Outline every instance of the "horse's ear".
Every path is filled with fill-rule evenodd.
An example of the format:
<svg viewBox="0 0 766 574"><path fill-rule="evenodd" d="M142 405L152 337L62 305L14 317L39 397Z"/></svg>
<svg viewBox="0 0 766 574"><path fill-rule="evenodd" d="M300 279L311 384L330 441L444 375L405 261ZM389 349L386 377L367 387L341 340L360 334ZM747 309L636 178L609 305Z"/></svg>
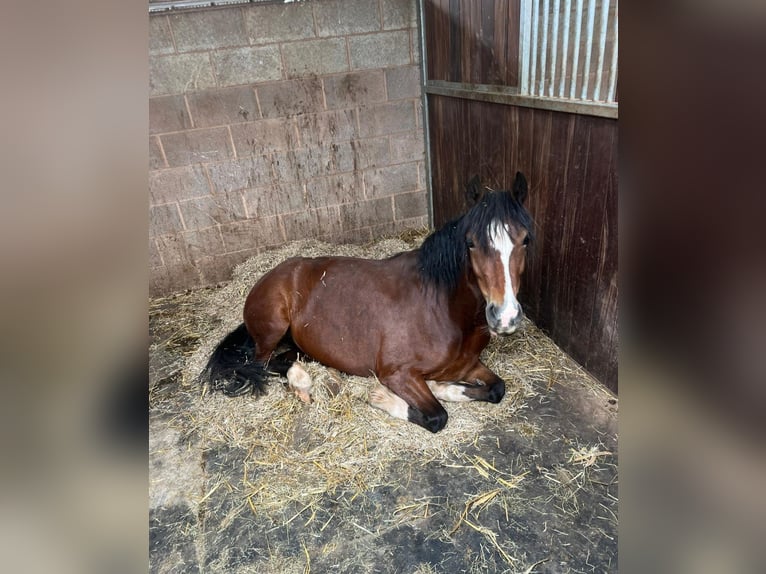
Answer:
<svg viewBox="0 0 766 574"><path fill-rule="evenodd" d="M478 175L474 175L465 186L465 195L468 206L472 206L478 202L484 194L485 190L481 184L480 179Z"/></svg>
<svg viewBox="0 0 766 574"><path fill-rule="evenodd" d="M519 204L523 204L526 199L528 192L528 186L527 181L525 177L521 172L517 172L513 186L512 192L513 196L519 203Z"/></svg>

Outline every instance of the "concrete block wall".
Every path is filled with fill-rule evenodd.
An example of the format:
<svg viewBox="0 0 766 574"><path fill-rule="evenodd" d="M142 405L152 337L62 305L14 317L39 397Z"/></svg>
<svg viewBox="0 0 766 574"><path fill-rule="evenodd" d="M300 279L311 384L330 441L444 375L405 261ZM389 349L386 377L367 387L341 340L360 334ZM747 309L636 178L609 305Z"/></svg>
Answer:
<svg viewBox="0 0 766 574"><path fill-rule="evenodd" d="M150 19L150 170L149 174L151 294L158 295L227 280L233 267L254 254L295 239L316 238L337 242L359 242L428 225L420 83L420 58L415 0L313 0L291 3L264 3L153 15Z"/></svg>

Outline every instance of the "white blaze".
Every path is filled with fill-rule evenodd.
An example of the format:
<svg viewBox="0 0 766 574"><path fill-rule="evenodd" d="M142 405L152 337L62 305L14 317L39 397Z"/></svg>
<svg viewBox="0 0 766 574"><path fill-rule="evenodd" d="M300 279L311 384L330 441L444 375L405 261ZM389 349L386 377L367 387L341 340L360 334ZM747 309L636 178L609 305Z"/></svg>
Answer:
<svg viewBox="0 0 766 574"><path fill-rule="evenodd" d="M499 306L499 317L502 327L508 327L513 320L518 316L521 310L518 302L515 296L510 271L510 259L514 247L508 227L500 222L496 221L490 226L490 246L495 249L500 253L504 275L504 298L502 303L492 302Z"/></svg>

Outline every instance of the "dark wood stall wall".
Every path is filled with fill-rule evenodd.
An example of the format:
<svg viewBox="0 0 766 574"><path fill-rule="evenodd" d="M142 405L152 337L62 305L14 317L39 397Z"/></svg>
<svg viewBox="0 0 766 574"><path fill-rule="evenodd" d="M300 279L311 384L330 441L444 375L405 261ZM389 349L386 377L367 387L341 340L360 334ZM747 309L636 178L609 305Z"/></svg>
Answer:
<svg viewBox="0 0 766 574"><path fill-rule="evenodd" d="M426 42L428 73L429 80L512 86L518 86L519 22L519 0L436 0L425 2Z"/></svg>
<svg viewBox="0 0 766 574"><path fill-rule="evenodd" d="M611 390L617 392L617 121L613 119L432 94L428 98L430 157L434 225L438 227L467 208L464 190L467 181L477 174L485 185L499 190L511 187L516 171L523 171L530 184L528 206L535 221L536 237L521 287L520 299L527 315L561 347ZM512 86L517 76L517 60L506 57L508 45L518 45L518 1L470 2L454 0L424 2L428 81L484 83L491 77L495 85ZM496 62L477 64L475 55L480 51ZM450 53L470 61L461 66L444 56ZM461 31L464 17L473 33ZM478 12L482 26L474 26ZM501 39L497 31L502 29L506 35Z"/></svg>
<svg viewBox="0 0 766 574"><path fill-rule="evenodd" d="M429 108L434 224L439 226L467 209L463 185L477 173L484 184L496 189L509 189L517 170L526 174L530 187L528 206L535 221L536 240L529 257L519 297L526 313L567 352L612 390L617 391L617 212L616 120L438 96L429 96Z"/></svg>

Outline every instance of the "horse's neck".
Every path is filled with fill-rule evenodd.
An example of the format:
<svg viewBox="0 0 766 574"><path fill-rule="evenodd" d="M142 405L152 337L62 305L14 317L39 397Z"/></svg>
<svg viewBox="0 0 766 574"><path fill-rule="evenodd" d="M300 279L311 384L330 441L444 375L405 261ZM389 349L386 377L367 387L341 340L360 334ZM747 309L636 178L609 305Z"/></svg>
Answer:
<svg viewBox="0 0 766 574"><path fill-rule="evenodd" d="M485 309L485 301L476 281L475 277L469 267L462 275L456 289L451 295L452 302L451 304L454 308L459 309L464 319L464 325L466 329L480 327L486 324L484 309Z"/></svg>

